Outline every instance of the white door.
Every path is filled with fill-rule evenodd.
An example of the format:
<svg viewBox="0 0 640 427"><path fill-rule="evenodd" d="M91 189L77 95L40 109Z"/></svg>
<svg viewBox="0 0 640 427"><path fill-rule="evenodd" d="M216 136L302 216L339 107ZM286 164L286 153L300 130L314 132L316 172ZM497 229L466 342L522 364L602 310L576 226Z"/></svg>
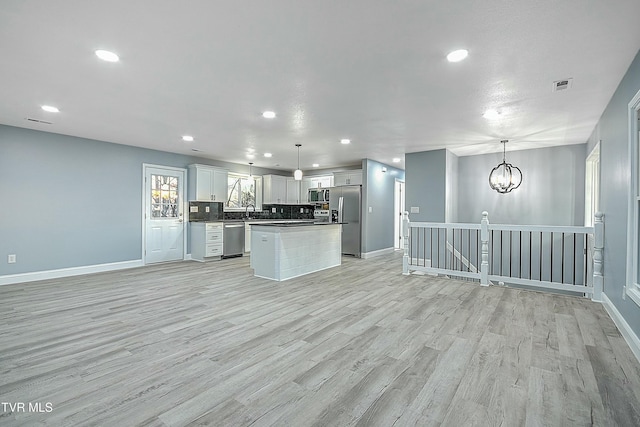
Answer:
<svg viewBox="0 0 640 427"><path fill-rule="evenodd" d="M184 229L185 224L183 215L184 203L184 193L185 171L181 169L144 165L144 229L145 234L144 245L144 258L145 264L179 260L184 260L185 233Z"/></svg>

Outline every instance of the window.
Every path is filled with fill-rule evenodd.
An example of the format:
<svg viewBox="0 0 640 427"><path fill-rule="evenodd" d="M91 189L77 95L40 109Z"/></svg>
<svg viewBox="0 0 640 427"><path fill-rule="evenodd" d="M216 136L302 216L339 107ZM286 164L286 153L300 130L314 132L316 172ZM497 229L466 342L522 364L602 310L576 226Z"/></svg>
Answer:
<svg viewBox="0 0 640 427"><path fill-rule="evenodd" d="M629 155L631 166L631 183L629 203L629 212L628 235L632 237L628 240L626 294L640 306L640 191L640 94L640 90L629 104Z"/></svg>
<svg viewBox="0 0 640 427"><path fill-rule="evenodd" d="M228 173L228 187L226 208L229 210L244 210L253 206L257 210L261 210L262 195L261 178L255 176L251 177L247 175Z"/></svg>
<svg viewBox="0 0 640 427"><path fill-rule="evenodd" d="M178 178L173 176L166 176L151 174L151 214L152 218L178 218L178 207L177 203L178 195Z"/></svg>

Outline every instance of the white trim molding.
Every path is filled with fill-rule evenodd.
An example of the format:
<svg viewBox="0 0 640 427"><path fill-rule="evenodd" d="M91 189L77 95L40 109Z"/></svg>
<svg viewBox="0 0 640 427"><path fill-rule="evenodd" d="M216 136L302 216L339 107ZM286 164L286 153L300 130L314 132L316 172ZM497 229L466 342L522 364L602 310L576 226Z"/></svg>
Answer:
<svg viewBox="0 0 640 427"><path fill-rule="evenodd" d="M638 361L640 362L640 340L631 328L622 315L608 298L605 293L602 293L602 304L629 346Z"/></svg>
<svg viewBox="0 0 640 427"><path fill-rule="evenodd" d="M393 247L389 247L391 248L387 248L369 252L363 253L361 253L361 258L365 259L372 258L377 256L381 256L387 254L393 253L395 252L395 248Z"/></svg>
<svg viewBox="0 0 640 427"><path fill-rule="evenodd" d="M0 276L0 285L6 285L67 277L103 272L140 267L144 265L141 259L135 260L84 266L58 269L32 272Z"/></svg>
<svg viewBox="0 0 640 427"><path fill-rule="evenodd" d="M638 219L640 216L640 191L638 179L639 179L640 162L638 158L639 154L640 136L639 137L640 126L638 122L640 111L640 91L638 91L629 103L628 108L629 138L628 143L629 163L631 175L628 196L628 213L627 234L629 237L627 240L627 256L626 281L622 296L624 300L628 296L640 307L640 286L638 278L640 275L638 261L639 257L638 254L640 243L639 238Z"/></svg>

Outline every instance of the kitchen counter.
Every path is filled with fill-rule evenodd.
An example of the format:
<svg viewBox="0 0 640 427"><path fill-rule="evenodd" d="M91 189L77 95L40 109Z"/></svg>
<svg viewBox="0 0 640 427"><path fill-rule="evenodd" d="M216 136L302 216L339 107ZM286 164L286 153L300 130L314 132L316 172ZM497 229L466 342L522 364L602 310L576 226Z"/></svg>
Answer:
<svg viewBox="0 0 640 427"><path fill-rule="evenodd" d="M255 276L273 280L282 281L314 272L341 265L341 225L325 222L321 223L290 221L283 223L277 223L251 224L251 250L250 263Z"/></svg>
<svg viewBox="0 0 640 427"><path fill-rule="evenodd" d="M321 226L325 226L325 225L329 226L334 224L327 222L316 222L304 221L306 222L298 221L292 221L288 222L277 222L259 223L256 224L260 226L281 227L296 227L317 226L315 225Z"/></svg>

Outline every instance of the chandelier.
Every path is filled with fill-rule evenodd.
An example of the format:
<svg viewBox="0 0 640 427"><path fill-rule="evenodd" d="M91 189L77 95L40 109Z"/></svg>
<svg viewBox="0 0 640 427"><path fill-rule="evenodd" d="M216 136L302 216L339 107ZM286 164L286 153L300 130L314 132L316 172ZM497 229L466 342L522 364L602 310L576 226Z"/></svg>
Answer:
<svg viewBox="0 0 640 427"><path fill-rule="evenodd" d="M506 162L506 144L509 140L502 140L503 148L503 162L493 168L489 176L489 183L491 188L499 193L508 193L517 188L521 185L523 176L521 171L518 167Z"/></svg>

